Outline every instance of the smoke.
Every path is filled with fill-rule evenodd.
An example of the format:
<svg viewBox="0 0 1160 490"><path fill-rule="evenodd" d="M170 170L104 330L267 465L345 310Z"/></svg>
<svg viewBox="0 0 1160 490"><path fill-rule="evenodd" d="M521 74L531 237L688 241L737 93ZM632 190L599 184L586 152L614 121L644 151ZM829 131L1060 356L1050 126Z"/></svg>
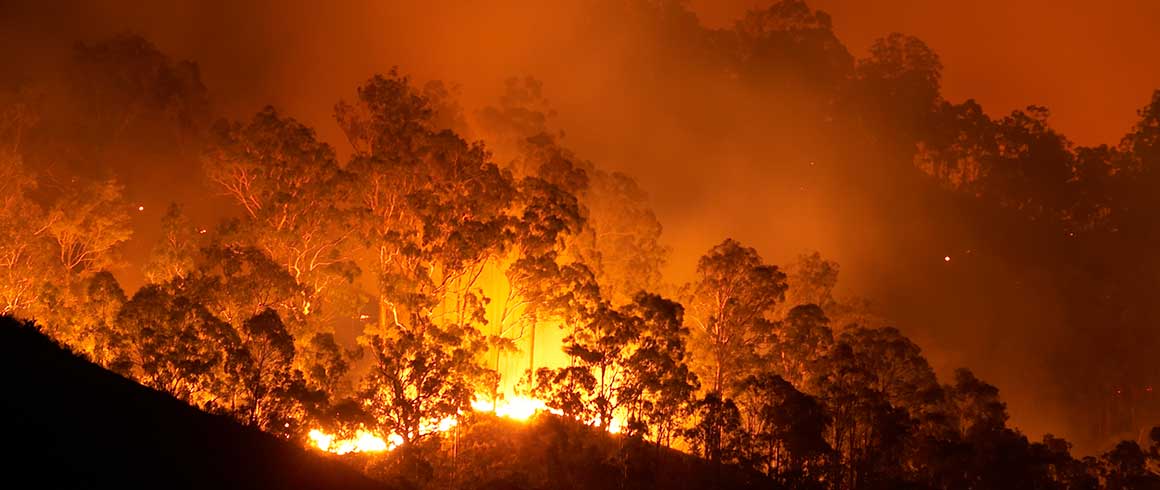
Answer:
<svg viewBox="0 0 1160 490"><path fill-rule="evenodd" d="M566 133L564 144L599 166L632 174L649 193L672 251L667 281L686 282L699 255L726 236L758 248L769 262L786 263L802 251L815 250L843 265L839 292L867 297L923 347L943 378L955 367L968 366L1002 389L1016 425L1033 437L1048 431L1068 437L1077 425L1067 392L1075 372L1060 368L1055 355L1077 339L1057 330L1062 314L1057 278L1034 260L1024 261L991 231L989 220L968 214L961 202L934 191L906 162L882 161L882 154L839 149L819 132L841 133L806 111L813 96L809 89L788 85L740 84L711 54L715 40L703 26L722 27L763 1L689 2L700 19L675 6L646 14L636 1L598 0L468 2L451 0L381 2L360 1L329 5L297 0L131 2L131 0L0 3L0 88L55 77L66 68L75 41L92 41L127 32L139 33L175 60L196 60L216 114L243 119L268 104L312 126L344 155L348 150L332 115L334 105L370 76L397 66L417 80L439 79L455 84L468 115L496 100L507 77L530 75L540 80L556 115L548 124ZM1143 23L1157 15L1113 15L1130 7L1160 14L1154 1L1120 2L1093 18L1089 2L1031 2L1012 7L994 0L953 7L932 2L819 0L810 5L833 14L835 31L854 57L862 57L873 39L895 30L923 37L944 59L944 96L954 101L973 96L996 114L1034 102L1057 106L1057 125L1079 142L1113 141L1130 125L1150 90L1160 85L1160 71L1124 74L1117 69L1160 47ZM218 210L199 198L210 188L192 180L185 190L140 183L127 192L158 213L178 195L208 219ZM154 234L144 218L127 258L139 261ZM189 167L156 162L174 175L189 175Z"/></svg>

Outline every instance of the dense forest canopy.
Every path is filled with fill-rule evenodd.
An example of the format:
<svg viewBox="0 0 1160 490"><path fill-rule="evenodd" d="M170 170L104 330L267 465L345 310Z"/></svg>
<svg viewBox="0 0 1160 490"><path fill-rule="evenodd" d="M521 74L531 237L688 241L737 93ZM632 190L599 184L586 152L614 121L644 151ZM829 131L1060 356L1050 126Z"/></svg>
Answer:
<svg viewBox="0 0 1160 490"><path fill-rule="evenodd" d="M1151 297L1160 264L1152 256L1160 207L1153 196L1160 157L1160 91L1142 95L1137 122L1114 144L1083 147L1053 127L1048 108L1037 106L994 116L973 100L947 101L942 92L943 61L922 39L898 33L883 35L863 54L852 53L834 33L834 18L798 0L754 8L728 27L708 28L681 1L604 1L584 29L607 47L573 60L575 69L619 89L617 100L580 101L552 98L553 87L532 75L506 78L489 97L465 96L472 81L419 80L388 64L331 97L324 124L298 117L273 104L243 112L220 102L243 96L208 85L197 62L176 59L140 34L116 34L82 40L55 58L14 68L0 86L0 302L4 314L35 320L46 333L95 362L201 408L300 442L369 436L435 461L449 449L440 442L471 413L525 405L626 437L676 448L795 487L874 488L908 484L921 488L1132 487L1155 483L1158 401L1152 398L1158 310ZM602 145L638 149L653 170L637 176L604 162L592 142L573 137L561 114L581 103L598 104L618 136ZM779 250L862 249L901 265L861 271L939 268L944 279L923 284L906 275L872 274L852 280L829 254L807 251L775 261L764 246ZM1004 397L1052 402L1010 418L989 373L1001 377ZM1094 457L1074 460L1064 439L1020 433L1024 421L1038 432L1060 431ZM749 214L710 214L695 205L719 199L746 204ZM700 185L682 188L660 174L696 175ZM971 312L972 300L985 289L988 308ZM681 217L676 236L663 228L676 213ZM730 236L711 236L721 222Z"/></svg>

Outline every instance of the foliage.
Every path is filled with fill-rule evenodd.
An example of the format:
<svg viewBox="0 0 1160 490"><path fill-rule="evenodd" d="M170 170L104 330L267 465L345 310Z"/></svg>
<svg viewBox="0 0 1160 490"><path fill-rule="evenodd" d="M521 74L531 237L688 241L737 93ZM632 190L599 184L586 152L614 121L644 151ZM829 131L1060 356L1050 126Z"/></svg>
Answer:
<svg viewBox="0 0 1160 490"><path fill-rule="evenodd" d="M694 453L713 463L740 464L745 460L744 454L749 443L742 425L741 415L735 403L729 399L722 400L717 393L711 392L694 405L694 424L686 430L684 436L690 443Z"/></svg>
<svg viewBox="0 0 1160 490"><path fill-rule="evenodd" d="M738 397L743 407L744 430L751 442L747 448L747 463L778 481L796 486L803 486L810 482L819 486L825 478L828 459L832 450L825 439L830 423L830 417L821 401L799 391L775 373L749 376L742 382Z"/></svg>
<svg viewBox="0 0 1160 490"><path fill-rule="evenodd" d="M115 353L113 367L146 385L171 394L190 403L212 411L233 409L239 401L236 390L245 371L244 348L236 330L228 324L216 318L203 306L162 286L150 285L141 289L127 302L118 315L110 349Z"/></svg>
<svg viewBox="0 0 1160 490"><path fill-rule="evenodd" d="M663 481L678 436L719 475L765 475L758 481L794 488L1156 488L1160 451L1155 430L1148 448L1127 440L1096 458L1074 459L1067 441L1049 436L1034 443L1011 427L998 388L962 369L944 386L915 342L873 316L862 301L835 298L839 265L813 252L783 270L731 238L701 256L694 280L679 293L684 305L656 294L669 253L643 185L583 159L566 144L539 80L511 79L497 105L475 113L470 127L452 87L434 80L420 88L395 70L368 79L334 114L352 153L348 162L306 125L267 106L247 121L221 121L203 135L208 100L195 64L172 62L142 38L127 36L78 48L70 88L83 116L70 123L23 100L0 111L0 303L3 313L36 318L52 336L93 360L185 401L279 435L300 438L307 427L366 427L402 437L406 445L370 465L370 472L409 487L504 485L519 488L609 486ZM1051 126L1048 109L1034 106L993 119L974 100L952 105L940 93L942 66L937 54L917 38L894 33L873 43L868 58L855 61L834 35L830 16L795 0L752 11L730 29L704 31L678 1L637 2L623 11L651 18L657 37L688 35L690 57L717 57L713 65L748 89L765 86L810 95L811 102L790 108L839 127L827 136L913 165L944 188L1069 235L1084 232L1105 244L1155 243L1160 91L1140 113L1140 119L1118 146L1081 147ZM238 216L212 229L196 227L176 204L162 218L162 238L145 270L148 283L128 298L116 278L120 250L132 234L124 184L104 176L59 182L41 166L56 159L106 165L138 143L198 147L204 173L233 203ZM527 336L530 392L564 417L539 416L525 432L469 411L476 393L498 394L499 356L517 354ZM1102 294L1099 323L1152 325L1146 278L1155 268L1144 246L1108 282L1122 295L1139 294L1132 309ZM567 366L536 368L535 331L556 326L564 330ZM342 343L360 332L365 363ZM873 167L864 174L894 177Z"/></svg>
<svg viewBox="0 0 1160 490"><path fill-rule="evenodd" d="M765 355L773 328L771 316L778 304L784 299L786 276L776 266L765 264L754 248L746 248L730 238L713 248L698 261L697 280L685 286L683 292L691 314L696 371L709 391L721 393L733 386L758 365L760 357Z"/></svg>
<svg viewBox="0 0 1160 490"><path fill-rule="evenodd" d="M416 441L435 433L443 420L456 417L459 413L470 409L470 404L483 378L484 369L474 362L484 346L480 333L469 326L439 326L422 319L416 319L412 326L369 336L364 339L375 361L360 391L360 397L368 412L374 416L384 434L398 434L406 442Z"/></svg>

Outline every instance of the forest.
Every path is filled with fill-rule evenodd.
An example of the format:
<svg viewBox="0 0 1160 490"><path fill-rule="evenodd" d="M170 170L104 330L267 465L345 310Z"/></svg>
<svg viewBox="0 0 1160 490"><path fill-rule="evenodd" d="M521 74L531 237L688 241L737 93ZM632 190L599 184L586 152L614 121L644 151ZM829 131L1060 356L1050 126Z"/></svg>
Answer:
<svg viewBox="0 0 1160 490"><path fill-rule="evenodd" d="M838 293L839 263L813 251L776 265L753 246L729 237L712 237L687 282L665 277L672 253L644 182L591 160L570 145L543 82L531 76L512 77L484 107L465 107L453 82L415 80L398 67L381 71L335 99L332 116L343 138L327 142L315 128L271 105L239 118L219 113L195 62L174 59L137 34L77 42L58 77L0 77L0 314L35 322L42 332L91 362L191 405L331 456L398 488L586 488L581 476L552 474L521 458L520 445L553 447L554 457L600 465L623 479L599 486L652 487L662 470L630 472L642 452L691 458L753 488L834 489L1160 489L1160 432L1132 419L1126 439L1082 456L1061 436L1032 440L1011 423L999 389L964 367L941 380L917 343L864 297ZM995 118L972 100L952 104L940 94L941 61L921 39L896 33L878 39L864 58L855 58L834 34L830 17L799 0L785 0L751 11L730 28L704 28L679 1L630 0L616 4L660 46L680 45L681 57L653 53L656 73L673 75L692 63L801 122L807 145L828 148L833 158L872 153L883 169L868 164L844 177L848 186L922 186L931 205L964 210L1028 255L1064 239L1067 248L1056 268L1073 303L1068 323L1115 326L1124 345L1148 339L1160 312L1150 300L1160 263L1150 255L1160 214L1160 90L1153 94L1118 145L1077 146L1050 125L1048 109L1036 105ZM163 212L134 199L146 187L172 199ZM793 93L792 101L762 99L770 93ZM1124 435L1124 427L1100 427L1104 434ZM147 210L161 219L142 225Z"/></svg>

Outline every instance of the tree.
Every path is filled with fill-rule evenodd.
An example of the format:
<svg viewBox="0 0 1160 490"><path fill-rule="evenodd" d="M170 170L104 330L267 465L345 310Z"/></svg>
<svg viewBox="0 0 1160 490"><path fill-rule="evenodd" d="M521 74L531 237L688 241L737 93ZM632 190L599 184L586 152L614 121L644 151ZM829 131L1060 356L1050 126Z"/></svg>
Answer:
<svg viewBox="0 0 1160 490"><path fill-rule="evenodd" d="M637 295L632 304L627 307L628 314L641 320L641 330L636 340L636 349L628 360L632 382L636 385L628 405L628 425L630 434L652 435L658 444L668 446L678 434L680 425L691 407L695 393L699 388L699 382L687 363L686 341L689 333L683 322L684 309L680 304L657 295L642 292Z"/></svg>
<svg viewBox="0 0 1160 490"><path fill-rule="evenodd" d="M824 12L812 10L802 0L782 0L764 9L750 10L736 23L731 33L736 40L735 69L747 78L760 85L792 90L806 89L823 97L832 92L844 81L853 69L853 58L834 33L830 16Z"/></svg>
<svg viewBox="0 0 1160 490"><path fill-rule="evenodd" d="M53 243L58 263L66 284L73 278L86 275L108 267L114 262L114 248L132 236L132 230L129 225L128 208L122 197L122 186L112 179L69 186L63 189L59 197L47 211L44 233Z"/></svg>
<svg viewBox="0 0 1160 490"><path fill-rule="evenodd" d="M751 442L748 459L758 470L788 486L805 484L811 482L816 485L825 480L826 460L832 451L824 437L830 425L830 417L822 403L813 397L797 390L788 381L775 374L765 373L751 376L742 381L738 399L741 403L744 426Z"/></svg>
<svg viewBox="0 0 1160 490"><path fill-rule="evenodd" d="M1111 215L1116 173L1131 166L1125 153L1107 147L1075 148L1069 140L1050 126L1048 109L1040 106L1030 106L993 121L975 101L969 100L957 106L944 102L932 114L932 128L921 140L914 158L916 166L948 188L983 198L1013 210L1032 220L1048 220L1062 225L1071 231L1095 229L1107 223Z"/></svg>
<svg viewBox="0 0 1160 490"><path fill-rule="evenodd" d="M484 107L475 114L475 124L483 136L495 150L501 162L511 166L518 175L535 175L538 165L532 162L521 163L519 154L525 151L524 146L529 138L538 135L550 138L549 119L557 115L543 94L543 83L533 77L513 78L506 79L504 94L499 97L497 104Z"/></svg>
<svg viewBox="0 0 1160 490"><path fill-rule="evenodd" d="M1135 441L1122 441L1111 450L1101 456L1101 478L1104 484L1104 488L1111 490L1126 490L1130 489L1151 490L1160 488L1160 476L1146 468L1150 456Z"/></svg>
<svg viewBox="0 0 1160 490"><path fill-rule="evenodd" d="M500 355L518 351L518 341L526 336L528 340L528 370L535 371L535 351L537 330L543 321L560 312L561 291L545 285L558 285L562 283L561 273L568 273L570 266L565 265L562 272L558 259L558 250L562 249L567 238L578 231L584 222L580 206L575 196L554 183L535 177L525 177L520 183L512 212L517 218L511 225L512 247L509 256L497 261L496 267L502 268L507 290L499 289L496 293L500 295L499 312L488 321L493 327L489 340L495 351L495 370L500 373Z"/></svg>
<svg viewBox="0 0 1160 490"><path fill-rule="evenodd" d="M913 143L924 134L941 99L940 88L942 65L937 54L918 38L897 33L893 33L875 41L870 48L870 56L856 62L852 97L856 112L865 125L876 128L871 132L879 139L883 139L887 150L897 155L913 156Z"/></svg>
<svg viewBox="0 0 1160 490"><path fill-rule="evenodd" d="M511 175L491 163L483 144L466 142L451 130L438 130L430 100L412 86L409 80L393 71L386 76L375 76L359 88L356 103L339 103L335 114L355 152L347 169L356 177L352 195L355 205L357 234L365 245L362 255L377 275L379 315L377 327L369 330L363 340L376 358L376 367L362 384L372 412L384 427L396 431L407 441L423 437L431 429L426 425L456 414L467 407L486 372L474 362L487 345L479 328L486 323L487 296L477 281L487 266L507 252L513 238L513 207L518 191Z"/></svg>
<svg viewBox="0 0 1160 490"><path fill-rule="evenodd" d="M379 328L409 317L412 311L426 316L441 306L440 319L462 324L473 318L483 300L476 282L487 262L508 247L511 205L516 193L511 176L489 161L483 144L469 144L451 131L433 131L429 102L411 86L409 80L392 71L387 77L377 75L360 88L357 104L340 103L335 114L356 152L348 168L358 177L355 195L358 200L359 232L367 245L366 253L379 277Z"/></svg>
<svg viewBox="0 0 1160 490"><path fill-rule="evenodd" d="M141 195L142 190L160 185L172 185L172 192L180 194L197 188L189 185L200 181L196 159L211 112L208 93L196 63L172 59L147 40L137 35L118 35L109 38L75 44L71 59L63 65L59 81L47 82L37 95L41 100L37 128L26 133L25 156L39 168L48 168L87 180L103 180L115 174L131 195Z"/></svg>
<svg viewBox="0 0 1160 490"><path fill-rule="evenodd" d="M833 291L837 284L840 268L839 264L831 260L825 259L817 251L807 254L801 254L787 269L787 287L785 295L785 301L780 309L785 311L779 312L779 317L784 317L788 310L797 306L811 304L816 305L828 313L835 301Z"/></svg>
<svg viewBox="0 0 1160 490"><path fill-rule="evenodd" d="M946 389L952 408L953 419L960 434L965 438L972 434L994 432L1004 428L1008 417L1005 404L1000 400L997 388L979 379L968 369L957 369L954 384Z"/></svg>
<svg viewBox="0 0 1160 490"><path fill-rule="evenodd" d="M201 81L199 68L195 63L184 61L175 63L143 37L132 35L120 35L92 44L77 44L70 88L89 117L83 120L93 125L85 129L113 142L128 136L133 131L172 131L163 142L186 142L184 131L194 131L206 119L209 112L208 92Z"/></svg>
<svg viewBox="0 0 1160 490"><path fill-rule="evenodd" d="M202 249L196 258L196 271L183 281L177 279L173 284L191 297L195 298L218 318L240 329L249 319L259 316L267 309L278 311L294 326L301 325L303 315L296 305L304 295L303 289L286 270L259 249L250 247L210 245Z"/></svg>
<svg viewBox="0 0 1160 490"><path fill-rule="evenodd" d="M0 150L0 222L0 312L6 315L25 314L32 305L36 304L45 283L50 280L51 272L50 252L43 238L44 211L28 195L38 185L35 176L29 172L20 155L6 150Z"/></svg>
<svg viewBox="0 0 1160 490"><path fill-rule="evenodd" d="M571 365L556 369L542 368L535 373L533 394L544 401L549 408L560 410L567 416L606 428L612 426L622 407L636 395L627 362L632 350L631 342L639 333L639 322L602 302L592 311L582 313L578 322L573 322L564 341L563 351L569 356Z"/></svg>
<svg viewBox="0 0 1160 490"><path fill-rule="evenodd" d="M297 425L302 417L300 399L305 395L301 371L294 370L295 350L293 338L274 310L267 309L243 322L239 331L242 344L248 357L247 368L242 378L242 387L246 393L246 403L239 418L249 424L271 433L290 433L291 424Z"/></svg>
<svg viewBox="0 0 1160 490"><path fill-rule="evenodd" d="M914 159L915 166L938 181L943 186L979 197L987 192L983 183L988 166L988 162L993 159L999 150L995 137L995 123L975 100L970 99L960 104L941 103L935 113L932 123L923 140L918 143Z"/></svg>
<svg viewBox="0 0 1160 490"><path fill-rule="evenodd" d="M470 326L451 325L443 327L417 315L406 326L363 337L363 341L373 357L373 366L363 382L359 397L384 433L398 435L407 443L418 441L437 431L440 422L467 410L486 372L475 360L485 347L482 336Z"/></svg>
<svg viewBox="0 0 1160 490"><path fill-rule="evenodd" d="M785 319L777 322L769 356L776 372L796 386L805 389L820 370L818 364L827 356L833 344L833 335L828 325L829 321L818 306L811 304L797 306L790 310Z"/></svg>
<svg viewBox="0 0 1160 490"><path fill-rule="evenodd" d="M743 461L745 448L750 444L742 427L741 414L731 399L722 400L716 392L710 392L694 405L694 414L693 419L697 422L683 434L690 444L693 453L713 463L737 464Z"/></svg>
<svg viewBox="0 0 1160 490"><path fill-rule="evenodd" d="M1057 438L1051 434L1045 434L1040 446L1045 454L1048 467L1048 473L1053 481L1064 488L1079 490L1094 490L1100 487L1098 478L1092 474L1092 469L1082 461L1078 461L1071 456L1071 443L1061 438Z"/></svg>
<svg viewBox="0 0 1160 490"><path fill-rule="evenodd" d="M822 362L815 382L817 396L823 401L833 421L827 440L840 457L840 464L833 465L832 481L846 488L856 488L862 485L895 485L905 475L902 464L906 441L912 432L912 424L906 412L891 405L884 393L871 388L875 382L874 374L866 370L849 344L839 342Z"/></svg>
<svg viewBox="0 0 1160 490"><path fill-rule="evenodd" d="M996 142L999 149L995 160L985 171L987 186L1002 205L1012 208L1033 218L1059 219L1075 200L1074 186L1069 185L1076 167L1075 157L1071 151L1072 144L1062 135L1052 129L1048 123L1049 112L1045 107L1029 106L1026 110L1014 112L997 122Z"/></svg>
<svg viewBox="0 0 1160 490"><path fill-rule="evenodd" d="M571 359L570 366L554 369L542 368L535 373L532 392L550 408L561 411L564 415L607 428L617 428L635 436L654 436L657 443L666 443L676 430L674 419L686 409L697 386L697 380L685 363L685 331L681 321L683 308L678 304L653 294L639 293L632 304L618 310L611 308L603 300L590 310L580 312L570 321L564 349Z"/></svg>
<svg viewBox="0 0 1160 490"><path fill-rule="evenodd" d="M683 291L689 306L693 335L695 369L700 379L706 380L706 388L713 392L721 393L746 376L766 350L773 327L769 317L784 297L786 276L775 266L765 264L754 249L745 247L731 238L711 249L698 263L696 281L685 286Z"/></svg>
<svg viewBox="0 0 1160 490"><path fill-rule="evenodd" d="M246 123L219 122L214 128L213 136L203 159L207 175L242 208L245 217L221 238L228 245L257 248L265 253L300 285L305 288L294 307L303 315L317 317L328 302L341 303L342 289L350 286L359 271L353 260L351 242L355 231L349 219L354 215L351 190L353 175L341 169L331 146L317 140L314 131L291 118L284 117L268 106ZM333 318L321 318L314 323L325 325Z"/></svg>
<svg viewBox="0 0 1160 490"><path fill-rule="evenodd" d="M162 286L148 285L136 292L118 314L110 347L115 359L113 367L145 385L171 394L205 410L232 412L242 401L239 386L248 365L238 332L228 324L216 318L203 306Z"/></svg>
<svg viewBox="0 0 1160 490"><path fill-rule="evenodd" d="M346 389L346 378L351 368L351 363L362 351L347 351L338 343L333 333L319 332L304 339L296 338L296 364L302 372L308 391L322 393L333 403Z"/></svg>
<svg viewBox="0 0 1160 490"><path fill-rule="evenodd" d="M161 224L163 240L153 248L145 268L145 276L150 283L164 283L172 280L183 281L195 270L197 256L205 241L204 236L207 230L195 228L185 214L182 206L173 203L167 209L162 218Z"/></svg>
<svg viewBox="0 0 1160 490"><path fill-rule="evenodd" d="M101 365L108 366L114 360L109 349L110 342L115 338L113 334L119 312L128 299L112 272L103 270L85 276L69 285L68 290L50 283L42 293L37 306L29 311L57 341L67 345L74 351Z"/></svg>
<svg viewBox="0 0 1160 490"><path fill-rule="evenodd" d="M568 235L564 252L576 260L583 262L596 274L604 294L616 305L627 304L639 291L654 290L659 284L661 271L670 251L659 242L662 228L648 202L648 196L630 176L617 172L607 172L591 162L583 160L562 143L563 133L552 129L548 123L555 113L544 96L542 83L532 78L509 80L497 106L485 107L477 116L477 124L506 167L518 177L537 177L576 197L579 201L584 226Z"/></svg>
<svg viewBox="0 0 1160 490"><path fill-rule="evenodd" d="M941 409L943 395L934 372L922 354L920 348L896 329L891 327L872 329L858 327L844 331L838 340L850 348L859 367L871 377L868 387L883 394L892 406L905 410L918 421Z"/></svg>
<svg viewBox="0 0 1160 490"><path fill-rule="evenodd" d="M102 329L111 320L110 308L116 308L125 301L123 292L107 269L117 265L117 248L131 236L127 214L120 196L120 185L112 180L91 183L77 178L65 185L42 190L43 205L32 199L30 192L40 184L34 175L26 171L18 156L0 162L8 193L0 209L0 231L7 240L0 248L0 292L5 302L5 312L35 319L57 340L88 356L100 356L96 351Z"/></svg>
<svg viewBox="0 0 1160 490"><path fill-rule="evenodd" d="M581 233L573 248L580 249L576 253L593 266L602 289L614 304L622 304L631 300L638 292L656 289L660 284L661 272L670 251L660 241L663 228L648 202L648 196L631 176L616 172L609 173L592 167L587 172L589 176L589 187L583 194L583 201L588 212L588 229Z"/></svg>

